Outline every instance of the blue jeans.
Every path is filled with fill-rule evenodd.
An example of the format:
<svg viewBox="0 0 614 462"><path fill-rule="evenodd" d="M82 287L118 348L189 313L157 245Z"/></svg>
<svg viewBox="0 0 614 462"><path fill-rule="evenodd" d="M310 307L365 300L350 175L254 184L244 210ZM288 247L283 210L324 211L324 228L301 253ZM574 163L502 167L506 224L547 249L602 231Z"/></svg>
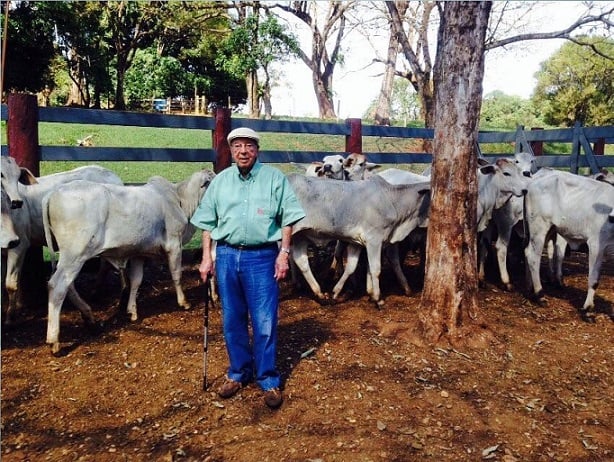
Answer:
<svg viewBox="0 0 614 462"><path fill-rule="evenodd" d="M276 367L279 288L274 276L275 261L278 254L277 245L253 250L242 250L217 244L215 268L222 307L224 338L229 359L228 377L233 380L248 383L255 380L262 390L266 390L280 386L280 375ZM248 325L250 321L254 339L250 341Z"/></svg>

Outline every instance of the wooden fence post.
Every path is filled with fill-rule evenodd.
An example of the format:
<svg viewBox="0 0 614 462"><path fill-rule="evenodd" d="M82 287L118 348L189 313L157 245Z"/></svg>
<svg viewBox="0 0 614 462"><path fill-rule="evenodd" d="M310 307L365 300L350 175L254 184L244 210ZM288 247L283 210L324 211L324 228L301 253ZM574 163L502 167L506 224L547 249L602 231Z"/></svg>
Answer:
<svg viewBox="0 0 614 462"><path fill-rule="evenodd" d="M543 141L531 141L530 144L532 149L535 156L542 156L543 154ZM530 129L532 130L531 131L539 130L543 130L543 128L539 127L534 127Z"/></svg>
<svg viewBox="0 0 614 462"><path fill-rule="evenodd" d="M7 141L8 143L10 156L14 158L20 167L28 168L35 176L40 176L40 153L38 131L38 108L36 95L22 93L11 93L8 97Z"/></svg>
<svg viewBox="0 0 614 462"><path fill-rule="evenodd" d="M220 107L215 110L215 129L212 134L213 138L212 142L214 150L216 151L216 158L214 164L214 172L217 173L223 170L231 165L232 161L230 152L230 148L227 141L227 135L229 134L231 125L231 112L230 108Z"/></svg>
<svg viewBox="0 0 614 462"><path fill-rule="evenodd" d="M362 123L361 119L354 118L346 119L346 123L350 128L350 134L346 135L345 150L348 153L355 153L362 154Z"/></svg>
<svg viewBox="0 0 614 462"><path fill-rule="evenodd" d="M9 155L15 159L19 166L29 169L36 177L40 176L40 152L38 132L38 118L39 114L36 95L21 93L10 93L8 99L7 140L9 151ZM46 302L46 286L47 272L45 268L42 247L31 247L27 252L25 258L19 284L19 291L24 303L29 306L40 305L42 300Z"/></svg>
<svg viewBox="0 0 614 462"><path fill-rule="evenodd" d="M593 153L596 155L604 155L605 149L605 138L600 138L596 140L595 141L593 145Z"/></svg>

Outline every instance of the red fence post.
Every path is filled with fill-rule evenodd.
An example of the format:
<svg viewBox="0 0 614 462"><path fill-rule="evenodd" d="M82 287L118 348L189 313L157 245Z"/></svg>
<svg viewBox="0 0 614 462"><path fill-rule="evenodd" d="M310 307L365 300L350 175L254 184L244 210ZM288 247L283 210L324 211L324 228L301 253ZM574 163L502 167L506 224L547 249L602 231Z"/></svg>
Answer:
<svg viewBox="0 0 614 462"><path fill-rule="evenodd" d="M36 177L40 176L40 152L38 132L38 113L37 96L23 93L11 93L8 98L7 143L10 156L14 158L20 167L28 168ZM19 293L26 305L33 306L37 304L41 304L41 300L46 301L46 285L47 273L44 262L42 246L29 248L26 254L19 283Z"/></svg>
<svg viewBox="0 0 614 462"><path fill-rule="evenodd" d="M27 168L36 176L40 176L40 153L38 131L38 108L36 95L21 93L11 93L8 97L8 106L7 139L9 150L9 154L15 159L19 166Z"/></svg>
<svg viewBox="0 0 614 462"><path fill-rule="evenodd" d="M227 141L227 135L229 134L231 125L231 110L228 108L220 107L215 110L215 129L213 132L213 147L216 152L216 159L214 163L214 168L215 174L230 166L232 162L230 151L230 148Z"/></svg>
<svg viewBox="0 0 614 462"><path fill-rule="evenodd" d="M594 142L593 147L593 153L596 155L604 155L605 149L605 139L603 138L599 138Z"/></svg>
<svg viewBox="0 0 614 462"><path fill-rule="evenodd" d="M350 134L346 136L345 151L348 153L355 153L362 154L362 123L361 119L355 118L346 119L346 123L350 128Z"/></svg>
<svg viewBox="0 0 614 462"><path fill-rule="evenodd" d="M530 143L531 147L535 156L542 156L543 154L543 141L533 141L531 142ZM537 127L533 127L532 129L531 127L531 131L538 130L543 130L543 128Z"/></svg>

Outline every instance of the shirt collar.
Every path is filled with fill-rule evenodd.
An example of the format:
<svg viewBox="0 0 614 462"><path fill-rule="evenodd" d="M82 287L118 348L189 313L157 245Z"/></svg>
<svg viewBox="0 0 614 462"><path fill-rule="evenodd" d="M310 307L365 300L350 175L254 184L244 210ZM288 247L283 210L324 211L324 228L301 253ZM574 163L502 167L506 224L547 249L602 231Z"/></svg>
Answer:
<svg viewBox="0 0 614 462"><path fill-rule="evenodd" d="M263 165L257 158L256 161L252 167L247 177L243 178L236 164L234 164L234 168L236 169L236 172L240 179L249 179L254 178Z"/></svg>

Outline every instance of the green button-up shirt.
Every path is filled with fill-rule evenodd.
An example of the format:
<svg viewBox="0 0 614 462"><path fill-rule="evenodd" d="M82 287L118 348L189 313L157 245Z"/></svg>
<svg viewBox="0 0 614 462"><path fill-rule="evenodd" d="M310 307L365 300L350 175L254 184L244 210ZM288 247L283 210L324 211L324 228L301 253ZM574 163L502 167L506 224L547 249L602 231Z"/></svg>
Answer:
<svg viewBox="0 0 614 462"><path fill-rule="evenodd" d="M275 242L281 239L281 228L292 224L306 216L285 175L279 170L256 161L247 177L243 178L237 167L233 165L219 173L210 183L196 211L190 221L194 226L210 232L213 240L226 242L232 245L260 245L269 242Z"/></svg>

